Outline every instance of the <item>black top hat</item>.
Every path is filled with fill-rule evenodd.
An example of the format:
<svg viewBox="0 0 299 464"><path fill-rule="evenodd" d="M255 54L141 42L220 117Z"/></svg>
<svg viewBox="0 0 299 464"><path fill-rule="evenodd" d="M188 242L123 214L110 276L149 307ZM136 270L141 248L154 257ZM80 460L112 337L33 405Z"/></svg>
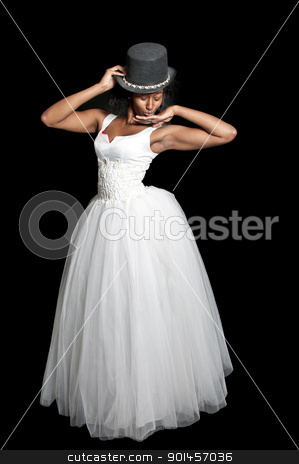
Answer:
<svg viewBox="0 0 299 464"><path fill-rule="evenodd" d="M129 48L127 52L126 63L126 76L115 76L115 77L120 85L127 90L134 93L155 93L169 85L176 75L176 70L168 66L167 50L163 45L152 43L140 43Z"/></svg>

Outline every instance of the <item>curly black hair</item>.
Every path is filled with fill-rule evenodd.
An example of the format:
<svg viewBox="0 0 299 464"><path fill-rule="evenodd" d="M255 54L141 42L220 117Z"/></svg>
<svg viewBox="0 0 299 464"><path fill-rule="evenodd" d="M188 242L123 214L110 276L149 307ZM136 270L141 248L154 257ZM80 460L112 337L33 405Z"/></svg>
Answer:
<svg viewBox="0 0 299 464"><path fill-rule="evenodd" d="M111 113L121 116L125 116L127 114L129 106L129 97L131 93L123 88L119 85L116 85L112 90L111 88L106 108L106 110ZM173 105L176 98L178 84L175 80L165 88L164 87L162 104L157 111L157 115L158 114L171 105Z"/></svg>

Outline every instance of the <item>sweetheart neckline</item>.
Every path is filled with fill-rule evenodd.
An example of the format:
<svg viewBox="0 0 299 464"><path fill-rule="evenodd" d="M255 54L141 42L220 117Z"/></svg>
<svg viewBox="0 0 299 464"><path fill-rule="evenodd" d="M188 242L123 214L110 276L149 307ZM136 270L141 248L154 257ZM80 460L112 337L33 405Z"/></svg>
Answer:
<svg viewBox="0 0 299 464"><path fill-rule="evenodd" d="M120 135L116 136L110 141L109 135L105 132L106 128L102 131L99 132L97 136L97 138L99 134L102 134L106 136L107 137L108 143L113 143L115 139L120 138L131 137L136 136L144 132L149 129L155 129L151 127L148 127L134 134L122 135Z"/></svg>

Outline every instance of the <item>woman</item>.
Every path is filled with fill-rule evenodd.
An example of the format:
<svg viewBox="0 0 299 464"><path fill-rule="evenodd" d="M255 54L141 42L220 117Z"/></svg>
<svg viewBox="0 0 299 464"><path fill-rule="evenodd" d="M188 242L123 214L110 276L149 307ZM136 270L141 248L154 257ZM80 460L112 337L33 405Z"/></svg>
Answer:
<svg viewBox="0 0 299 464"><path fill-rule="evenodd" d="M163 189L143 185L142 180L154 157L167 150L195 150L228 143L236 136L236 128L208 114L173 104L160 112L167 87L173 82L176 71L168 66L166 48L158 44L142 43L128 49L126 68L117 65L107 70L99 83L56 103L42 114L42 120L47 126L77 132L96 133L95 146L99 169L98 195L91 200L72 237L72 251L67 258L60 288L51 343L41 396L41 404L47 406L56 400L60 414L70 416L71 425L81 426L86 423L91 436L107 439L126 437L141 441L159 429L190 425L199 419L201 410L212 414L225 406L226 389L225 378L233 370L224 337L218 311L209 280L185 215L174 195ZM114 115L98 108L75 113L76 108L96 96L113 88L118 84L127 91L127 111L125 115ZM196 129L169 123L175 115L198 125Z"/></svg>

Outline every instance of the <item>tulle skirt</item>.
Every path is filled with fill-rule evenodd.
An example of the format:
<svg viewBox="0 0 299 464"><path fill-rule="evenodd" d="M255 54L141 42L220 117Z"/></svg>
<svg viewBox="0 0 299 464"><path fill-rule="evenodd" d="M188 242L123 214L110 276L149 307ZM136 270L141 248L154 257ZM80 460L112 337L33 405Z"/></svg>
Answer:
<svg viewBox="0 0 299 464"><path fill-rule="evenodd" d="M96 196L92 199L77 225L66 261L60 287L52 336L43 382L40 403L46 407L56 400L59 413L70 417L70 425L79 427L86 424L91 436L105 440L127 436L140 442L159 429L183 427L192 424L200 418L200 412L213 413L226 406L227 391L225 377L233 371L217 307L206 271L185 214L173 194L163 189L149 186L144 195L124 203L100 203Z"/></svg>

